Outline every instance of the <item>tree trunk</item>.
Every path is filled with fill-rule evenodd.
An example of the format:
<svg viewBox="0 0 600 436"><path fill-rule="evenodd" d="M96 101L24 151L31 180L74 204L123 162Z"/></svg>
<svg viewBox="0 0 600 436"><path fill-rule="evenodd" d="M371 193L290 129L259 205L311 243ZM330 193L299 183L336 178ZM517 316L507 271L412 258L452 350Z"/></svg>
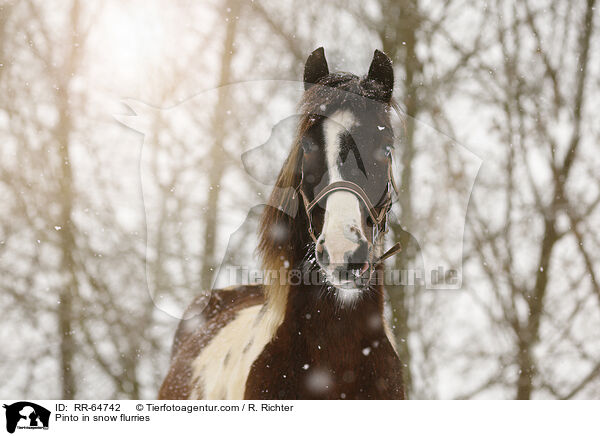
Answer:
<svg viewBox="0 0 600 436"><path fill-rule="evenodd" d="M223 148L226 135L226 116L230 101L227 85L231 82L231 65L234 54L235 37L240 8L240 3L236 0L230 0L226 3L224 16L228 19L226 27L222 55L221 53L218 99L213 121L214 133L214 142L209 154L207 167L209 168L208 178L209 184L208 196L205 208L205 224L203 238L202 266L201 281L203 291L211 288L216 266L215 251L215 245L218 229L218 207L221 189L220 185L225 167Z"/></svg>
<svg viewBox="0 0 600 436"><path fill-rule="evenodd" d="M71 9L71 45L61 69L58 73L61 85L57 93L57 105L59 117L56 133L59 160L57 164L57 173L59 190L60 214L59 233L60 241L59 246L61 253L61 270L65 275L65 281L63 287L59 292L59 307L57 312L60 343L60 362L62 386L62 399L74 399L76 394L76 384L73 365L76 348L74 333L74 305L77 294L77 280L76 269L73 255L75 250L75 228L72 221L74 196L71 157L71 135L72 127L70 93L69 89L71 80L75 72L79 45L79 21L80 7L78 0L74 0Z"/></svg>
<svg viewBox="0 0 600 436"><path fill-rule="evenodd" d="M400 222L389 225L395 242L399 241L403 249L395 258L395 269L399 271L408 270L414 264L418 250L414 243L414 239L403 228L410 228L413 220L412 207L412 164L415 157L414 131L415 127L413 120L421 109L416 95L418 78L422 72L422 67L416 53L417 34L421 20L417 0L405 0L398 2L384 2L381 9L386 11L383 22L379 28L384 52L388 53L404 70L405 75L403 95L399 97L403 102L409 118L406 122L406 130L402 135L401 159L402 169L398 194L400 207ZM417 292L417 286L400 285L386 287L393 315L393 331L399 356L405 366L403 371L406 397L412 392L412 374L410 364L411 356L409 344L410 322L410 293Z"/></svg>

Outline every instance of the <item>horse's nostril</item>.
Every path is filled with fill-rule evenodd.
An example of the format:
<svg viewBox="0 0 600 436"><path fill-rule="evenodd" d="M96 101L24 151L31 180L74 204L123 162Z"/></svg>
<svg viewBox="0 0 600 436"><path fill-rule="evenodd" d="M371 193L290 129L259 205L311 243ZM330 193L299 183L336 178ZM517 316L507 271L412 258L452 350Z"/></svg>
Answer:
<svg viewBox="0 0 600 436"><path fill-rule="evenodd" d="M363 270L364 266L368 261L368 257L369 253L368 250L368 246L366 242L362 241L357 249L351 253L346 256L346 268L349 270Z"/></svg>
<svg viewBox="0 0 600 436"><path fill-rule="evenodd" d="M326 267L329 265L330 261L330 257L328 252L327 249L324 244L324 240L320 240L317 244L316 253L316 257L318 262L321 266Z"/></svg>

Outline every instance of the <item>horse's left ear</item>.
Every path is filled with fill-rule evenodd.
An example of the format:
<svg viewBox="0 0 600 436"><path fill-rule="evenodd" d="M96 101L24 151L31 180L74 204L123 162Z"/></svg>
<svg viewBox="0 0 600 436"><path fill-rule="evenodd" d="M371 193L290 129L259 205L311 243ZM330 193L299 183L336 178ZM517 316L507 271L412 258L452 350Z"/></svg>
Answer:
<svg viewBox="0 0 600 436"><path fill-rule="evenodd" d="M383 99L385 102L389 102L392 95L394 83L394 74L391 60L386 54L378 50L375 50L373 59L368 72L367 79L375 81L383 85Z"/></svg>

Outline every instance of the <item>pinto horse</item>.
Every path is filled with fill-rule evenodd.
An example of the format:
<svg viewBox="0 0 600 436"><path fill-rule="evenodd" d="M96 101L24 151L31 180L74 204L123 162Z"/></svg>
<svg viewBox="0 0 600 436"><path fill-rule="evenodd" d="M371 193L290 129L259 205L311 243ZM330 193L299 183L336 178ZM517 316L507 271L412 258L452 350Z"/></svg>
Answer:
<svg viewBox="0 0 600 436"><path fill-rule="evenodd" d="M299 106L301 115L296 139L278 178L269 203L261 217L258 248L265 271L319 271L317 280L275 280L258 285L233 287L213 291L207 306L200 297L189 308L176 333L170 369L159 392L159 399L403 399L402 367L384 316L384 296L382 283L383 259L398 251L397 245L383 254L383 237L392 196L391 157L393 135L390 118L394 77L391 61L384 53L376 50L367 75L362 77L347 73L330 73L323 49L319 48L308 57L304 73L305 91ZM293 203L299 208L295 215L285 212Z"/></svg>

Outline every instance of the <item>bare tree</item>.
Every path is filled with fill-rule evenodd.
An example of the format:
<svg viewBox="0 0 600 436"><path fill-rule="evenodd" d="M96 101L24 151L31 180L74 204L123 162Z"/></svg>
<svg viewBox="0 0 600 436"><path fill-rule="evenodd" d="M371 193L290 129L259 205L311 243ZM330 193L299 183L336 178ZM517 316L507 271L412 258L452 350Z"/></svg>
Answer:
<svg viewBox="0 0 600 436"><path fill-rule="evenodd" d="M0 307L3 311L0 366L5 396L26 396L142 398L154 395L167 364L176 319L162 313L159 298L180 306L211 287L224 243L229 237L223 217L232 213L244 215L270 187L252 181L236 187L236 159L264 133L253 126L273 112L274 86L237 95L226 85L245 79L300 79L306 55L317 46L325 45L332 68L359 72L374 48L383 49L394 61L397 97L406 122L397 149L401 172L395 175L400 189L390 238L401 241L403 252L393 260L396 270L418 268L422 251L448 249L435 214L440 203L452 203L465 184L466 163L444 154L442 169L418 166L433 129L467 145L485 161L470 201L465 232L463 290L437 293L415 284L388 288L391 316L410 397L588 398L600 395L600 290L599 286L600 164L597 157L598 41L596 0L575 3L496 0L486 6L467 0L426 3L418 0L322 3L257 1L247 5L237 0L189 5L174 1L168 6L190 25L176 25L177 47L142 75L146 91L132 97L147 98L154 107L178 107L175 117L163 110L148 110L143 149L149 156L142 169L155 177L149 187L155 201L142 204L137 151L141 138L115 124L97 104L104 89L90 78L96 54L89 40L108 36L96 21L102 7L75 0L52 8L39 0L18 2L0 2L0 95ZM215 86L213 106L177 105L182 99ZM442 176L449 181L430 203L423 200L421 187ZM253 214L239 234L251 244ZM232 247L240 258L252 260L252 247ZM177 190L183 179L199 182L196 190ZM428 237L416 241L410 230L420 227ZM298 95L275 95L293 106ZM248 110L232 111L241 97Z"/></svg>
<svg viewBox="0 0 600 436"><path fill-rule="evenodd" d="M594 0L589 0L582 8L571 9L567 3L557 3L549 10L538 8L531 2L516 4L498 1L490 11L497 44L503 56L498 62L478 56L476 77L481 89L476 98L499 109L492 130L500 139L502 145L496 162L487 166L495 183L485 177L469 216L470 261L476 263L483 276L482 281L474 281L471 287L480 286L491 291L489 298L478 295L477 300L492 318L493 327L505 329L509 338L506 355L499 356L499 369L473 391L473 395L496 385L514 386L516 399L530 399L537 392L549 394L554 397L572 397L597 376L599 357L588 349L583 338L571 328L576 319L598 319L598 314L585 309L588 289L597 296L596 272L598 265L584 247L596 240L591 229L596 219L598 196L584 196L578 185L597 182L597 177L586 175L586 161L589 157L584 143L590 140L584 126L589 117L584 109L597 90L589 90L590 46L594 36ZM581 381L576 376L558 381L554 368L543 363L556 360L561 350L569 349L577 359L591 362L591 368ZM580 265L572 267L563 254L567 252L579 253ZM495 212L482 197L491 195L497 203ZM562 313L560 306L569 307L568 315ZM563 31L548 35L558 25ZM511 368L515 368L516 376L510 377Z"/></svg>

